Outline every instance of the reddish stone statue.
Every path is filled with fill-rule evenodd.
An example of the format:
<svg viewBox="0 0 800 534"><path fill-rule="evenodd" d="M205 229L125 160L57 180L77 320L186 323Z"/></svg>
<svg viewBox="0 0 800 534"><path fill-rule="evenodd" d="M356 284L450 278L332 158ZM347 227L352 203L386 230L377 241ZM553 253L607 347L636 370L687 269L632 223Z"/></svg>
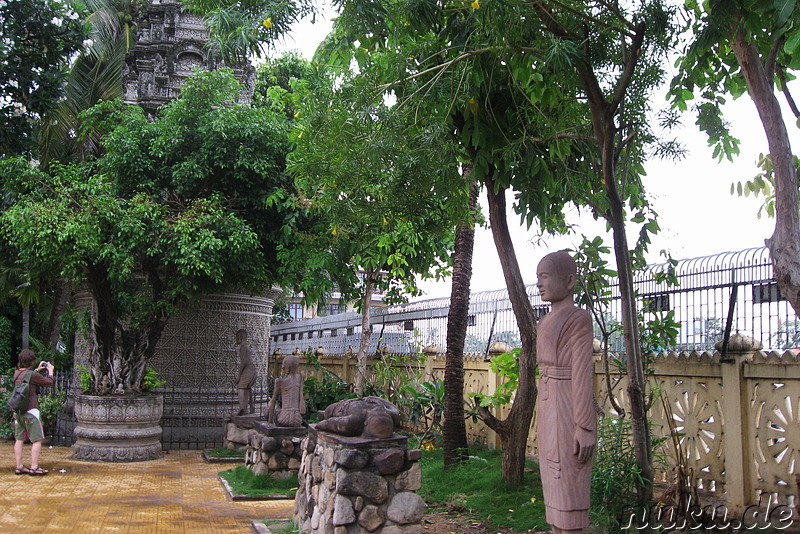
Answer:
<svg viewBox="0 0 800 534"><path fill-rule="evenodd" d="M329 405L320 416L320 421L314 426L319 430L350 437L360 437L368 439L388 439L394 435L394 429L401 424L401 414L395 405L384 399L373 396L368 396L363 398L347 399Z"/></svg>
<svg viewBox="0 0 800 534"><path fill-rule="evenodd" d="M243 329L239 329L235 335L235 342L238 347L239 363L239 367L237 377L237 389L239 409L237 415L241 416L254 412L251 389L255 382L257 377L257 373L247 339L247 331Z"/></svg>
<svg viewBox="0 0 800 534"><path fill-rule="evenodd" d="M537 436L540 468L546 509L546 518L553 528L553 533L579 533L588 526L592 462L596 441L596 416L593 400L593 334L591 317L588 312L575 306L572 294L576 282L577 268L574 259L565 252L555 252L544 257L537 268L537 286L543 300L551 302L551 310L539 323L537 334L537 356L539 368L537 422Z"/></svg>
<svg viewBox="0 0 800 534"><path fill-rule="evenodd" d="M284 377L275 379L273 392L267 407L267 422L281 427L300 427L302 423L302 415L306 413L306 407L303 389L303 378L298 369L298 359L294 356L288 356L283 360L282 369L285 375ZM280 406L276 406L277 397L281 398Z"/></svg>

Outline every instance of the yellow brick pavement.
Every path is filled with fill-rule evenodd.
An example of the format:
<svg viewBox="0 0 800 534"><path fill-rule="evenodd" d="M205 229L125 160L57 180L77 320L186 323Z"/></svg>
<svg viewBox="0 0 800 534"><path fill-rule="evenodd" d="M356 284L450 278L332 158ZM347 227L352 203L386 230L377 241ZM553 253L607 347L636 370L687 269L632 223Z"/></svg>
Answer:
<svg viewBox="0 0 800 534"><path fill-rule="evenodd" d="M96 533L147 533L226 534L253 532L250 521L260 519L283 519L291 517L293 502L288 500L272 501L232 502L219 481L217 473L230 467L223 464L212 464L204 461L200 451L168 451L161 460L123 464L84 462L70 460L70 449L62 447L43 448L40 464L51 472L45 476L14 475L13 444L0 442L0 533L12 532L89 534ZM30 446L26 444L24 454L25 466L29 463Z"/></svg>

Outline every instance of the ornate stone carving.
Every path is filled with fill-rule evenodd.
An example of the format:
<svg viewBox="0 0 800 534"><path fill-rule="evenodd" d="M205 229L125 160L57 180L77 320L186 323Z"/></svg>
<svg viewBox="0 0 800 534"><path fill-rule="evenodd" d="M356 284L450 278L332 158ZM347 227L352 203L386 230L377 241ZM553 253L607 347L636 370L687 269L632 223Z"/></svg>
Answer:
<svg viewBox="0 0 800 534"><path fill-rule="evenodd" d="M192 76L195 68L211 70L224 66L232 67L238 79L245 85L246 89L239 100L248 103L252 97L254 68L246 61L231 65L227 65L211 56L205 47L208 40L208 31L199 16L183 11L178 0L164 0L159 2L152 2L138 21L138 40L127 56L123 76L124 95L127 102L138 104L150 115L155 115L157 108L179 95L180 88L188 77Z"/></svg>
<svg viewBox="0 0 800 534"><path fill-rule="evenodd" d="M163 397L159 395L146 395L133 397L100 396L80 395L75 398L75 413L78 423L75 429L76 442L73 446L73 459L95 461L129 462L150 460L160 458L162 454L160 421L163 413Z"/></svg>

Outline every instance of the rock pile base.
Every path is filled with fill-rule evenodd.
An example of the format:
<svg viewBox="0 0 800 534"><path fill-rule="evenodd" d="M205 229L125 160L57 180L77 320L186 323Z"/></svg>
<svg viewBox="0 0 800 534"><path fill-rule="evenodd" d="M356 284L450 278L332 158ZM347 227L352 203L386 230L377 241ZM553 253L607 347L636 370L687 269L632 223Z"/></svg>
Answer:
<svg viewBox="0 0 800 534"><path fill-rule="evenodd" d="M256 474L270 474L278 478L287 478L298 473L303 453L301 445L308 432L307 427L281 427L268 424L264 421L252 416L234 416L226 420L224 431L224 447L230 450L240 450L245 451L245 465Z"/></svg>
<svg viewBox="0 0 800 534"><path fill-rule="evenodd" d="M245 465L256 474L270 474L278 478L287 478L292 475L297 475L300 467L303 451L301 444L308 432L307 427L282 427L270 425L263 422L256 422L250 436L245 457Z"/></svg>
<svg viewBox="0 0 800 534"><path fill-rule="evenodd" d="M299 475L299 487L295 500L295 520L303 533L310 534L423 534L421 520L425 510L425 503L415 492L421 488L422 479L420 461L421 453L418 449L408 450L407 438L396 434L393 438L380 440L345 437L315 430L312 425L303 446L303 454Z"/></svg>
<svg viewBox="0 0 800 534"><path fill-rule="evenodd" d="M224 419L225 422L223 432L223 446L229 450L246 451L255 424L258 420L259 416L254 414L246 416L226 416Z"/></svg>

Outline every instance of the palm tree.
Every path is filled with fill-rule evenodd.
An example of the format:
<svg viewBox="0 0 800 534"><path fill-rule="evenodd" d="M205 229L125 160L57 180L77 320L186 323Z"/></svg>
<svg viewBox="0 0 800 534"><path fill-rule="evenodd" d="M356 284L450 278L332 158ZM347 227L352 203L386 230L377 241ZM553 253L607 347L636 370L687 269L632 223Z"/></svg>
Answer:
<svg viewBox="0 0 800 534"><path fill-rule="evenodd" d="M64 99L45 122L40 139L40 161L45 166L51 161L82 160L99 150L98 140L95 135L79 141L78 134L80 129L79 114L103 100L111 100L123 96L122 73L126 55L136 42L137 27L136 22L141 12L148 5L146 0L86 0L86 4L91 13L85 21L91 25L90 45L75 59L68 76Z"/></svg>

